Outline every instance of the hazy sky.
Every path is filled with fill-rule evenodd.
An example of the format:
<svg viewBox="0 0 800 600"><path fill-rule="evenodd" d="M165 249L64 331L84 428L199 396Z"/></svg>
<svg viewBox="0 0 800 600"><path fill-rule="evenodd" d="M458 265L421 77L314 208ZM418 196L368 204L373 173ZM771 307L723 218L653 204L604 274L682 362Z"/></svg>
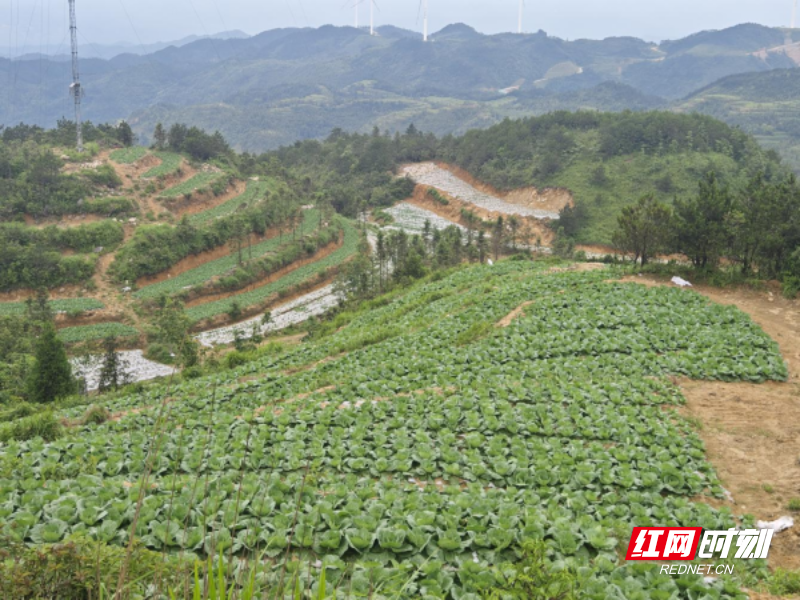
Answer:
<svg viewBox="0 0 800 600"><path fill-rule="evenodd" d="M353 0L76 0L81 43L110 43L124 41L139 43L174 40L189 35L240 29L251 34L274 28L290 26L352 25L354 21ZM543 29L552 35L570 39L629 35L656 41L680 37L704 29L718 29L744 22L754 22L774 26L787 26L791 20L793 0L664 0L660 2L637 0L526 0L524 25L526 32ZM67 0L0 0L0 46L31 50L67 48ZM518 0L429 0L430 27L433 32L449 23L464 22L485 33L516 30ZM411 29L420 29L419 0L377 0L376 24L392 24ZM361 0L361 24L368 23L368 0Z"/></svg>

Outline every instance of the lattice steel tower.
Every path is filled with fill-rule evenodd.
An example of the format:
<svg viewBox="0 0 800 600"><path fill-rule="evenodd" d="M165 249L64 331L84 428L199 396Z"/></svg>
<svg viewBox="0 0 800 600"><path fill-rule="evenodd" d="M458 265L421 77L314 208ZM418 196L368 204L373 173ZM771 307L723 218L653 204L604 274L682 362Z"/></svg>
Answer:
<svg viewBox="0 0 800 600"><path fill-rule="evenodd" d="M79 76L78 49L77 28L75 4L75 0L69 0L70 24L72 59L72 67L73 81L70 87L70 92L74 99L77 141L77 148L78 152L83 152L83 137L82 132L81 109L82 89Z"/></svg>

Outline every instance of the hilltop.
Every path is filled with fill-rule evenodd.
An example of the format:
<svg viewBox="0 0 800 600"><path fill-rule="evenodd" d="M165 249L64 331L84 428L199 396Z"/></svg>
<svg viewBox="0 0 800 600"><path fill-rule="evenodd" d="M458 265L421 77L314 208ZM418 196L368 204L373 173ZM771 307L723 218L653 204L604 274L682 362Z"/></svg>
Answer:
<svg viewBox="0 0 800 600"><path fill-rule="evenodd" d="M747 24L659 44L633 38L567 41L541 32L528 35L485 35L459 23L434 34L426 45L417 33L390 27L379 28L377 37L351 27L291 28L268 31L248 38L200 40L141 56L124 54L108 60L90 59L82 61L81 71L86 91L85 114L96 122L128 119L146 144L156 123L187 122L211 131L219 129L238 150L264 150L310 138L322 138L335 128L368 133L376 125L382 130L403 131L411 123L440 135L490 125L504 118L544 113L558 106L602 110L645 109L663 106L731 74L795 67L797 32ZM67 110L62 94L70 77L64 63L47 59L10 61L1 59L0 76L13 82L8 101L0 107L0 121L12 125L21 121L52 126Z"/></svg>

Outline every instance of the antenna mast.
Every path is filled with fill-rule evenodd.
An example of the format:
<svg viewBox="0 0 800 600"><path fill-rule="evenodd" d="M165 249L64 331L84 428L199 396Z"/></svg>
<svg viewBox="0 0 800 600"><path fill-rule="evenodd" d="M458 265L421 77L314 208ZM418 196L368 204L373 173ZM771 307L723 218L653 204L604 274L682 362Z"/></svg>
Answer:
<svg viewBox="0 0 800 600"><path fill-rule="evenodd" d="M72 57L72 67L73 81L70 87L70 92L74 99L76 124L77 144L77 148L78 152L84 152L81 115L81 106L82 90L79 77L77 26L75 4L75 0L69 0L70 26Z"/></svg>
<svg viewBox="0 0 800 600"><path fill-rule="evenodd" d="M428 0L423 0L423 41L426 42L428 41Z"/></svg>

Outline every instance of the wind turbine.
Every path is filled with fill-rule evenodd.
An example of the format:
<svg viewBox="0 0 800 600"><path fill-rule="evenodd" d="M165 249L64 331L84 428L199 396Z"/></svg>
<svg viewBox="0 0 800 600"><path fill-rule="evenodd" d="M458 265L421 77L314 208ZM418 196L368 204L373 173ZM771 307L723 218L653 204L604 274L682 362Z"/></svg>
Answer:
<svg viewBox="0 0 800 600"><path fill-rule="evenodd" d="M519 0L518 26L518 34L522 35L523 31L523 18L524 4L524 0Z"/></svg>
<svg viewBox="0 0 800 600"><path fill-rule="evenodd" d="M428 41L428 0L420 0L420 9L423 15L423 41L426 42Z"/></svg>
<svg viewBox="0 0 800 600"><path fill-rule="evenodd" d="M796 20L798 8L798 0L795 0L792 14L791 27L793 30L796 26Z"/></svg>
<svg viewBox="0 0 800 600"><path fill-rule="evenodd" d="M374 25L374 9L377 7L376 0L367 0L370 4L370 36L376 36Z"/></svg>

